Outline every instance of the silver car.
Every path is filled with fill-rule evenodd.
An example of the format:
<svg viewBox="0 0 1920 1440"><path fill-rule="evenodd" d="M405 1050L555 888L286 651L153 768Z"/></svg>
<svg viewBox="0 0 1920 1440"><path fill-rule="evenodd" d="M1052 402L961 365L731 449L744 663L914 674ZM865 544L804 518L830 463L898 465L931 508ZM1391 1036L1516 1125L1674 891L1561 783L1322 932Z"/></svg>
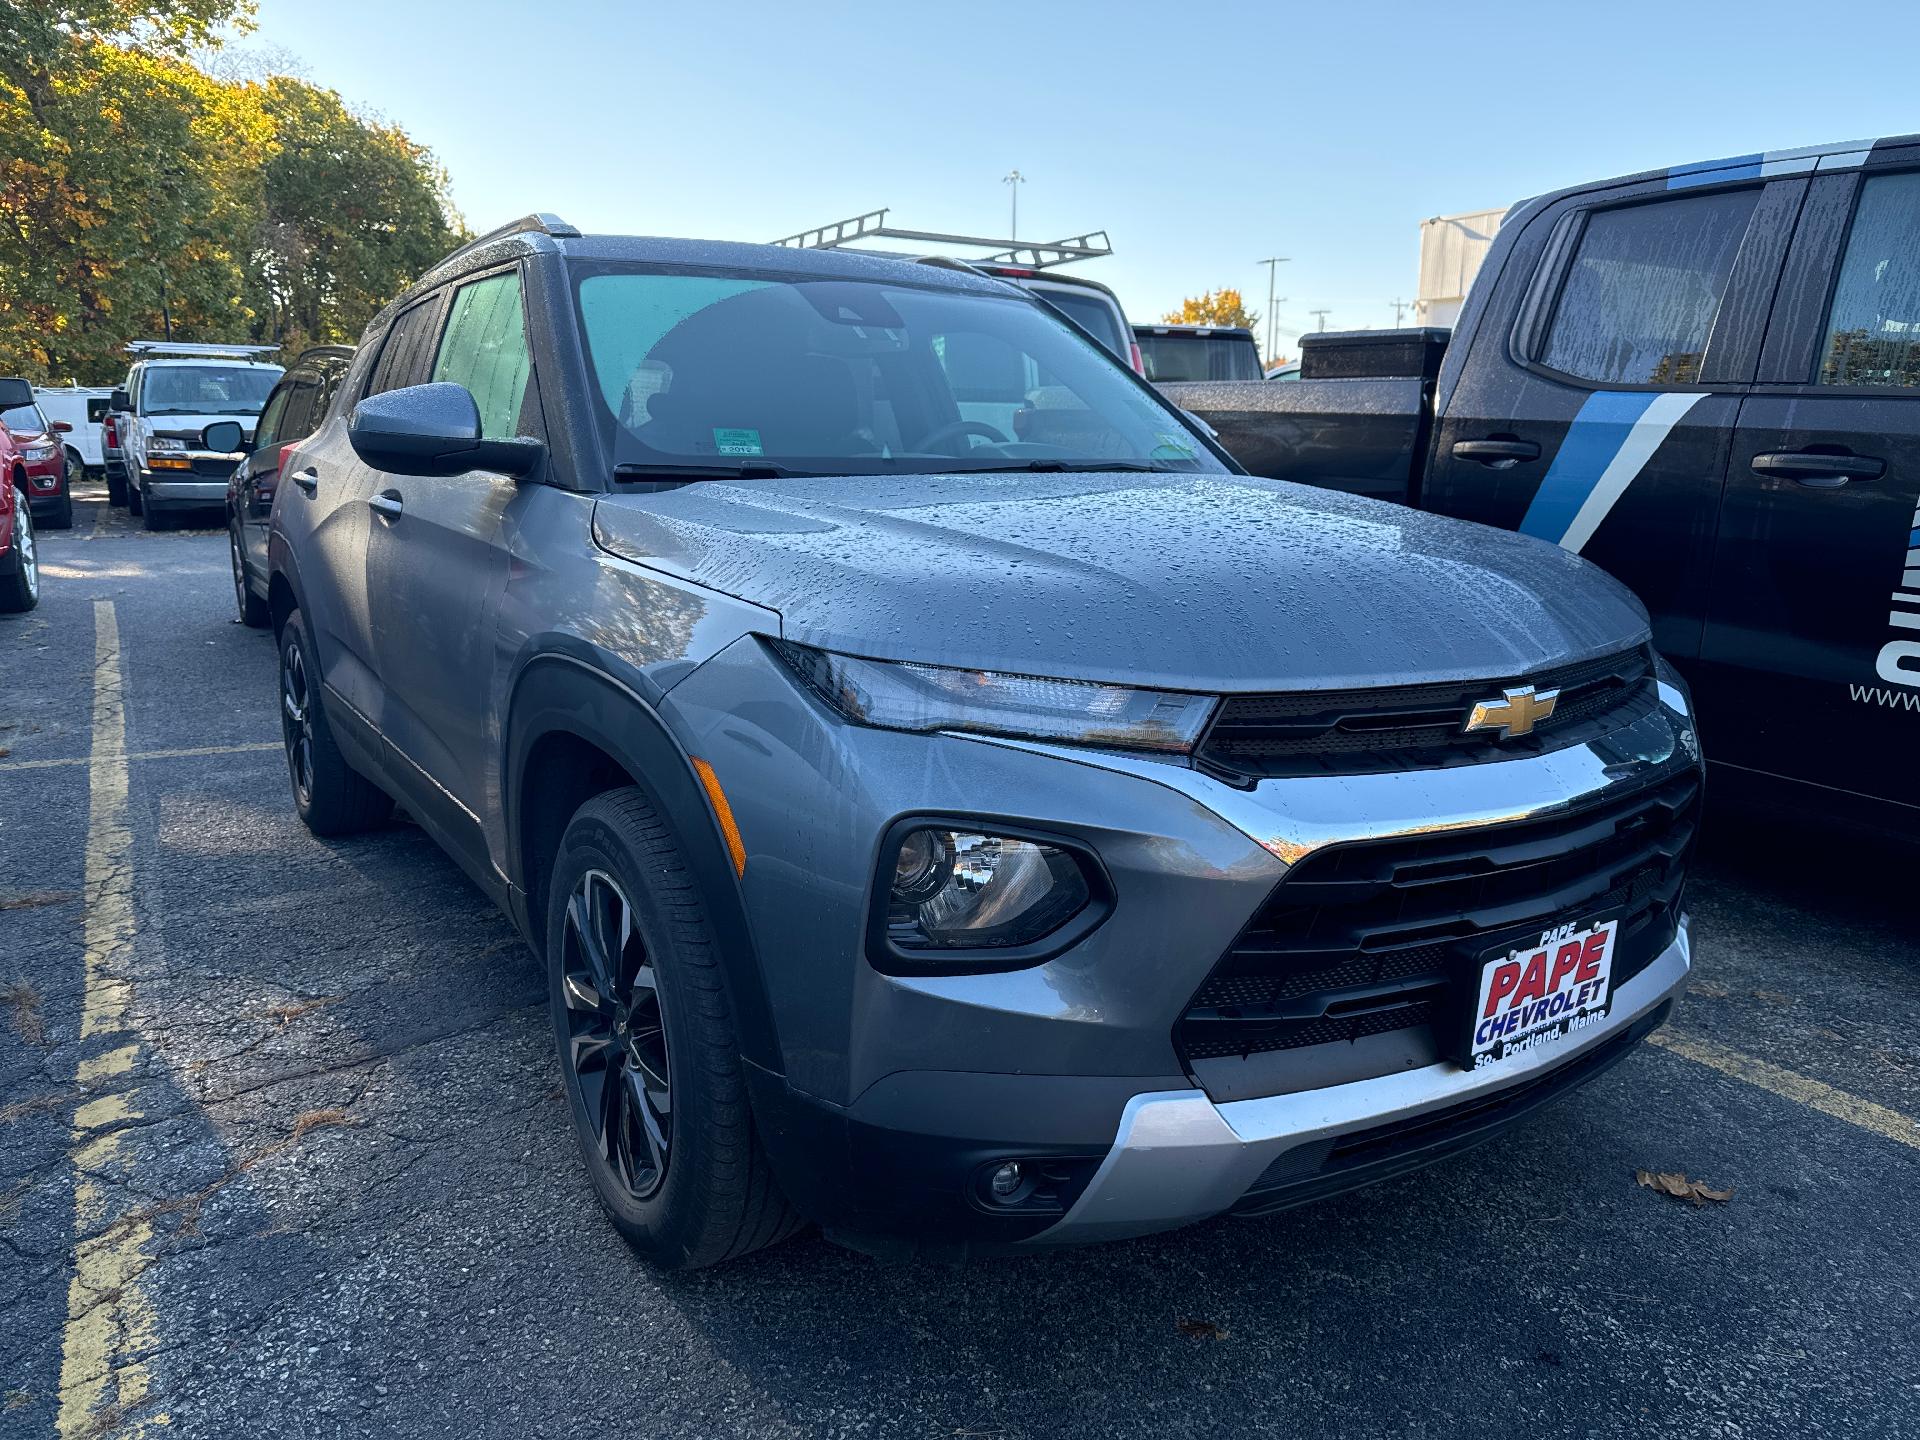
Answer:
<svg viewBox="0 0 1920 1440"><path fill-rule="evenodd" d="M280 645L280 705L295 806L322 835L378 825L397 799L513 918L546 968L558 1051L587 1172L613 1224L657 1264L689 1268L755 1250L810 1220L857 1246L1016 1250L1142 1234L1228 1212L1261 1213L1398 1173L1478 1141L1620 1058L1670 1013L1690 968L1684 896L1701 776L1685 688L1652 651L1641 607L1600 571L1550 545L1359 498L1249 477L1120 360L1033 297L979 274L845 252L590 236L534 216L455 253L374 320L318 431L286 455L269 528L268 602Z"/></svg>

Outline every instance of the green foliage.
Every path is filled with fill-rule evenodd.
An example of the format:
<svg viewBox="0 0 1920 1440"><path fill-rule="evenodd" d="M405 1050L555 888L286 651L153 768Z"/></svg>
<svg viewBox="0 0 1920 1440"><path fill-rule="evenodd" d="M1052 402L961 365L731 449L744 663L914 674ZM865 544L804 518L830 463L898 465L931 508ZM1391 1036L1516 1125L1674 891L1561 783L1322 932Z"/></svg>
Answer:
<svg viewBox="0 0 1920 1440"><path fill-rule="evenodd" d="M354 340L372 313L462 237L447 205L444 176L430 154L393 127L361 121L333 93L279 76L262 83L217 81L182 57L221 25L246 20L251 5L230 0L73 0L63 4L0 0L0 373L100 381L118 378L126 340L158 335L170 320L176 339L277 341L293 348L314 340Z"/></svg>

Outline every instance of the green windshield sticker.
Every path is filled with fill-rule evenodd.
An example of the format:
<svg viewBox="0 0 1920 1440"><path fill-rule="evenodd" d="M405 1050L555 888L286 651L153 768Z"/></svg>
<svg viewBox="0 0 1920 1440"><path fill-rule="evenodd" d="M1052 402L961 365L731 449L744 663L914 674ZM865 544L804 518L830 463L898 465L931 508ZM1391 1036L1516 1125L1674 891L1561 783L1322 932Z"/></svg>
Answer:
<svg viewBox="0 0 1920 1440"><path fill-rule="evenodd" d="M1191 457L1197 453L1194 445L1190 438L1171 432L1156 432L1156 438L1160 443L1153 453L1153 458L1170 458Z"/></svg>
<svg viewBox="0 0 1920 1440"><path fill-rule="evenodd" d="M718 454L733 456L761 456L765 453L761 442L760 433L757 429L743 428L714 428L712 431Z"/></svg>

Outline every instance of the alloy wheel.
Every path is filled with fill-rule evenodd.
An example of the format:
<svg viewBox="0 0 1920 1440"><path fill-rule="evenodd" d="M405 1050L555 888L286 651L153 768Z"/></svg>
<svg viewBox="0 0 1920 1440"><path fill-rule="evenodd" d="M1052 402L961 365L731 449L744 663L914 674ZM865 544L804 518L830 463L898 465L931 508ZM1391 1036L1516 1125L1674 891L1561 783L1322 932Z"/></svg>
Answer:
<svg viewBox="0 0 1920 1440"><path fill-rule="evenodd" d="M597 1150L619 1184L633 1199L644 1200L658 1191L666 1176L671 1138L672 1097L665 1022L654 967L636 927L632 904L618 882L603 870L588 870L575 885L566 905L561 976L568 1030L565 1060L582 1099Z"/></svg>
<svg viewBox="0 0 1920 1440"><path fill-rule="evenodd" d="M313 783L312 698L301 645L290 638L283 649L281 672L283 738L292 780L297 797L302 804L310 803Z"/></svg>
<svg viewBox="0 0 1920 1440"><path fill-rule="evenodd" d="M19 553L19 561L29 602L37 602L39 586L36 540L29 503L23 492L17 498L16 515L16 543Z"/></svg>

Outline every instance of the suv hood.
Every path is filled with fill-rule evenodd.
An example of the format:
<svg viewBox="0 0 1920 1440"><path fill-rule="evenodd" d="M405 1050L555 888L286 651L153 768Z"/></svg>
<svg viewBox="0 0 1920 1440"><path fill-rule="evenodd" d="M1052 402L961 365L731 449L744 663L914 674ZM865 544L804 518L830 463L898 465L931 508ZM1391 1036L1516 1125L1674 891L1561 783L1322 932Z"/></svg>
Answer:
<svg viewBox="0 0 1920 1440"><path fill-rule="evenodd" d="M1646 613L1624 587L1581 559L1538 540L1367 499L1250 476L1104 474L866 476L694 483L656 493L602 496L594 513L596 541L615 555L780 612L786 639L863 656L1197 690L1352 688L1430 680L1506 678L1647 641Z"/></svg>

